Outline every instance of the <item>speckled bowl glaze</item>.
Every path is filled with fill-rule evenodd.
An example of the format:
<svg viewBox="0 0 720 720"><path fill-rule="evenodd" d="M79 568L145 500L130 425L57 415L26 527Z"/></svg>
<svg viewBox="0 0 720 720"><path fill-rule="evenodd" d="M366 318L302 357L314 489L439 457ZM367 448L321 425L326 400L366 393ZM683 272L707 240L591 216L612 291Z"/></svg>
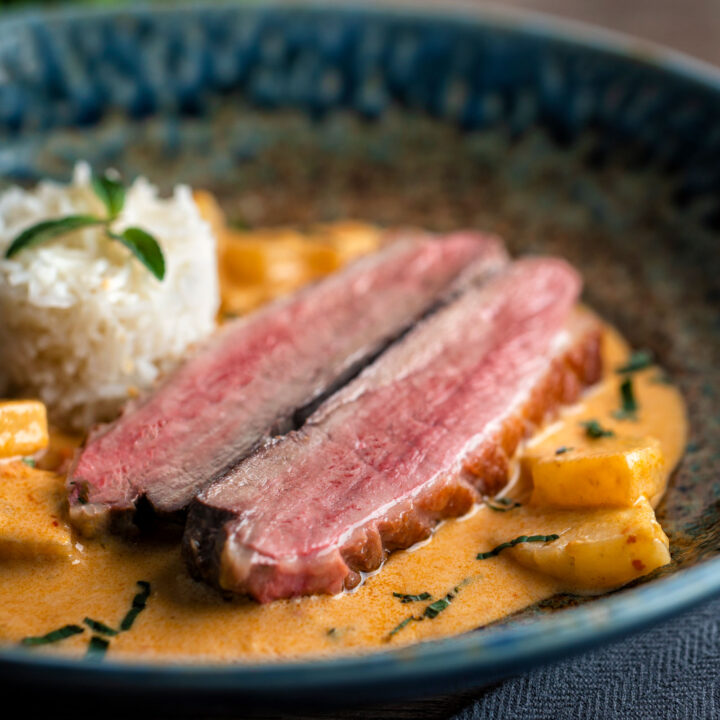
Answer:
<svg viewBox="0 0 720 720"><path fill-rule="evenodd" d="M539 251L563 254L585 271L587 301L620 327L636 346L651 347L686 394L691 413L692 439L659 514L672 543L673 566L635 585L599 599L555 598L506 621L456 638L373 655L312 662L212 667L130 665L49 659L11 649L0 650L0 670L12 683L108 693L202 698L235 697L256 704L312 698L334 703L428 694L490 680L642 628L720 592L720 309L720 74L671 53L587 29L557 25L524 15L503 17L460 8L433 10L202 3L198 8L169 7L6 14L0 21L0 186L66 176L77 159L147 175L167 186L179 179L217 192L231 218L251 224L299 223L351 216L386 224L414 224L439 229L471 225L501 233L515 252Z"/></svg>

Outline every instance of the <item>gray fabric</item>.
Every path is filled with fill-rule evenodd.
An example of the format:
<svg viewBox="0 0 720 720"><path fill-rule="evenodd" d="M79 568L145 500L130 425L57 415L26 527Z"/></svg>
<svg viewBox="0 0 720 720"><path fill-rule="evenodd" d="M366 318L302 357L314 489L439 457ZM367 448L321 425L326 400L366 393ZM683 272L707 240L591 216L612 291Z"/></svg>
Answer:
<svg viewBox="0 0 720 720"><path fill-rule="evenodd" d="M516 720L574 720L578 719L625 720L659 718L671 720L720 718L720 600L716 600L698 609L650 630L607 647L508 680L493 688L458 715L454 720L479 720L505 718Z"/></svg>

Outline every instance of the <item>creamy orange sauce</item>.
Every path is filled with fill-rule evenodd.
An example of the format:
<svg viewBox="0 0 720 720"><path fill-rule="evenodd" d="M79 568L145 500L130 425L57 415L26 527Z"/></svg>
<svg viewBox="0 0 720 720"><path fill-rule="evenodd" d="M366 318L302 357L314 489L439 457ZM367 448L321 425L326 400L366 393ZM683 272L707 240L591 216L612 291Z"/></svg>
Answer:
<svg viewBox="0 0 720 720"><path fill-rule="evenodd" d="M547 533L558 512L534 511L530 522L523 508L500 513L482 505L466 517L445 522L427 543L411 550L394 553L379 572L368 578L356 591L336 597L319 596L259 605L242 599L224 600L218 593L190 578L181 559L178 540L144 540L134 544L111 537L98 542L74 539L74 552L67 560L0 560L0 642L16 643L26 636L41 635L69 623L81 624L86 616L117 627L137 591L136 580L150 581L152 594L131 630L111 639L109 654L115 658L136 658L178 661L189 658L207 661L258 661L379 650L465 632L494 621L563 590L563 582L520 566L507 554L479 561L476 554L524 533ZM609 328L605 344L606 378L530 443L533 452L565 445L580 449L598 441L588 438L578 421L594 417L619 435L658 437L665 457L665 481L682 454L686 439L685 405L677 389L657 380L657 367L634 373L635 392L640 408L635 420L615 420L611 414L618 408L619 378L612 370L627 356L627 345ZM391 631L410 615L420 616L430 601L402 604L392 593L430 593L435 601L452 591L454 600L433 619L410 623L390 636ZM91 632L86 632L32 652L85 653ZM507 491L524 503L529 491L520 478Z"/></svg>

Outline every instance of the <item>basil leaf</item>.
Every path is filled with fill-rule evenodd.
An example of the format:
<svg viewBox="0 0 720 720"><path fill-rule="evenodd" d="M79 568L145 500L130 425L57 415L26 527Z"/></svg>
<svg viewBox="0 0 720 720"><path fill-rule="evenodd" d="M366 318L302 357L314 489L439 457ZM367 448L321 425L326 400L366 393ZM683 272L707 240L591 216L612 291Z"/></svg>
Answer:
<svg viewBox="0 0 720 720"><path fill-rule="evenodd" d="M411 622L416 619L411 615L406 618L397 625L387 634L386 639L389 640L396 634L409 624Z"/></svg>
<svg viewBox="0 0 720 720"><path fill-rule="evenodd" d="M85 657L91 659L95 659L99 660L103 658L110 644L108 640L97 635L93 635L90 640L88 646Z"/></svg>
<svg viewBox="0 0 720 720"><path fill-rule="evenodd" d="M21 641L22 646L33 646L49 644L57 642L77 634L83 633L84 629L77 625L69 624L41 636L24 637Z"/></svg>
<svg viewBox="0 0 720 720"><path fill-rule="evenodd" d="M638 406L635 396L631 377L627 377L620 386L621 409L617 410L612 413L613 417L620 419L635 419Z"/></svg>
<svg viewBox="0 0 720 720"><path fill-rule="evenodd" d="M86 616L82 622L95 632L103 635L114 636L118 634L118 631L110 627L104 623L93 619Z"/></svg>
<svg viewBox="0 0 720 720"><path fill-rule="evenodd" d="M119 214L123 208L125 201L125 187L118 181L113 179L106 174L100 176L93 174L91 182L92 187L96 195L103 203L108 211L109 219L115 219Z"/></svg>
<svg viewBox="0 0 720 720"><path fill-rule="evenodd" d="M607 437L611 437L615 435L614 431L602 427L598 421L593 419L587 421L583 421L579 423L583 428L584 426L586 436L593 439L597 439Z"/></svg>
<svg viewBox="0 0 720 720"><path fill-rule="evenodd" d="M137 593L134 597L130 608L120 623L120 631L124 632L130 630L140 612L145 609L147 600L149 598L151 591L150 583L146 581L137 581L137 585L141 588L141 592Z"/></svg>
<svg viewBox="0 0 720 720"><path fill-rule="evenodd" d="M112 238L120 241L145 265L158 280L162 280L165 275L165 263L163 254L159 245L154 237L142 229L135 227L129 227L120 234L112 233L108 233Z"/></svg>
<svg viewBox="0 0 720 720"><path fill-rule="evenodd" d="M497 556L504 550L515 546L522 543L541 542L551 542L558 539L560 535L554 534L544 535L522 536L516 538L512 540L501 544L489 551L477 554L476 559L481 560L488 559Z"/></svg>
<svg viewBox="0 0 720 720"><path fill-rule="evenodd" d="M417 602L432 599L431 594L427 592L423 592L419 594L408 594L396 592L393 592L393 596L399 599L402 604L413 602Z"/></svg>
<svg viewBox="0 0 720 720"><path fill-rule="evenodd" d="M448 593L445 597L435 601L425 608L423 615L431 619L433 619L449 606L455 596L453 593Z"/></svg>
<svg viewBox="0 0 720 720"><path fill-rule="evenodd" d="M5 251L5 258L10 258L23 249L32 246L45 242L63 234L86 227L102 224L106 221L94 216L86 215L72 215L61 218L44 221L30 227L19 234Z"/></svg>
<svg viewBox="0 0 720 720"><path fill-rule="evenodd" d="M643 349L632 352L626 363L621 366L616 368L615 372L619 374L630 373L639 371L651 366L653 364L654 358L651 351Z"/></svg>

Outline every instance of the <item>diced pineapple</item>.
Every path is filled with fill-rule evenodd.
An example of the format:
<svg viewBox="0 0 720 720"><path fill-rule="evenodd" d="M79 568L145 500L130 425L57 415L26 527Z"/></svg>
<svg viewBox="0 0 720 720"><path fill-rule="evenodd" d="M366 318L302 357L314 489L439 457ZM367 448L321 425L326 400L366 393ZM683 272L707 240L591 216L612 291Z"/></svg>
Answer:
<svg viewBox="0 0 720 720"><path fill-rule="evenodd" d="M312 279L318 278L331 273L340 266L340 258L338 253L335 249L324 244L307 240L301 250L307 276Z"/></svg>
<svg viewBox="0 0 720 720"><path fill-rule="evenodd" d="M362 255L374 252L380 247L382 232L379 228L373 225L357 221L343 221L316 226L313 230L313 236L331 245L339 253L339 263L343 264Z"/></svg>
<svg viewBox="0 0 720 720"><path fill-rule="evenodd" d="M60 476L32 468L21 462L8 462L0 466L0 560L41 556L67 559L73 553L70 530L62 518L62 507L65 497L63 480Z"/></svg>
<svg viewBox="0 0 720 720"><path fill-rule="evenodd" d="M4 458L22 455L30 455L45 448L48 443L48 433L46 411L44 404L38 401L24 400L0 402L0 457Z"/></svg>
<svg viewBox="0 0 720 720"><path fill-rule="evenodd" d="M520 543L504 552L523 566L536 570L560 580L565 591L582 593L601 592L624 585L670 562L669 541L655 517L653 509L645 497L629 508L617 509L600 509L589 512L563 511L535 516L534 523L537 531L560 534L559 538L549 543ZM525 521L533 527L533 518L530 514Z"/></svg>
<svg viewBox="0 0 720 720"><path fill-rule="evenodd" d="M522 459L523 471L532 478L533 488L531 501L533 505L567 508L614 506L632 506L641 495L651 499L663 491L665 483L665 467L660 442L653 437L637 438L614 436L594 441L592 445L575 449L571 448L562 453L529 454Z"/></svg>

